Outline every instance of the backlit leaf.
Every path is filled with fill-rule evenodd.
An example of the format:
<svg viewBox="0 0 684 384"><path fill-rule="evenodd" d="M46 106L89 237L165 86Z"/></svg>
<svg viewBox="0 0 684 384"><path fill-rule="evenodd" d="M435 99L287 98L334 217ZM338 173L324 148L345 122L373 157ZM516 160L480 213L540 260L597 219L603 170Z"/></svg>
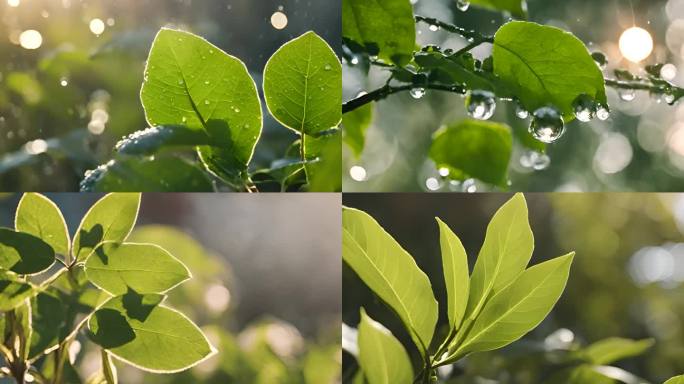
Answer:
<svg viewBox="0 0 684 384"><path fill-rule="evenodd" d="M467 255L465 250L460 240L449 228L443 221L437 218L440 232L440 241L443 270L447 292L448 304L448 311L449 323L452 328L458 329L464 316L468 302L469 286L469 271Z"/></svg>
<svg viewBox="0 0 684 384"><path fill-rule="evenodd" d="M598 365L606 365L627 358L641 355L654 345L654 339L634 340L619 338L608 338L592 344L582 350L579 354L589 362Z"/></svg>
<svg viewBox="0 0 684 384"><path fill-rule="evenodd" d="M361 308L361 321L358 328L359 364L363 371L368 384L411 384L413 380L413 369L408 355L402 344L383 326L368 316L365 311Z"/></svg>
<svg viewBox="0 0 684 384"><path fill-rule="evenodd" d="M36 193L26 193L22 197L18 205L15 220L15 226L16 230L33 235L41 239L51 246L55 252L61 255L68 255L70 242L67 226L60 210L53 202L43 195Z"/></svg>
<svg viewBox="0 0 684 384"><path fill-rule="evenodd" d="M473 5L491 9L496 10L509 12L512 15L519 18L527 18L527 7L526 0L468 0Z"/></svg>
<svg viewBox="0 0 684 384"><path fill-rule="evenodd" d="M48 269L55 261L55 256L54 251L51 246L39 238L29 234L21 232L17 232L7 228L0 228L0 269L9 270L18 274L27 275L38 274Z"/></svg>

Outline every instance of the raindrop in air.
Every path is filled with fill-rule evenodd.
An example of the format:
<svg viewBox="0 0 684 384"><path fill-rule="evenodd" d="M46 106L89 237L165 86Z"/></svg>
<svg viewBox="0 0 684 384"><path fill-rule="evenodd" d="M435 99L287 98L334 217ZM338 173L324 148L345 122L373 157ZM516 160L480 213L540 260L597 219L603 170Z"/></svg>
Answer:
<svg viewBox="0 0 684 384"><path fill-rule="evenodd" d="M608 61L605 55L601 52L593 52L591 55L595 62L596 62L600 69L605 69L608 63Z"/></svg>
<svg viewBox="0 0 684 384"><path fill-rule="evenodd" d="M610 113L606 107L602 105L600 105L596 111L596 115L599 119L603 121L607 120L610 116Z"/></svg>
<svg viewBox="0 0 684 384"><path fill-rule="evenodd" d="M470 2L465 0L457 0L456 5L459 10L464 12L467 11L470 5Z"/></svg>
<svg viewBox="0 0 684 384"><path fill-rule="evenodd" d="M551 161L549 156L543 153L533 150L529 150L522 155L520 159L520 163L524 168L536 170L542 170L546 169L550 165Z"/></svg>
<svg viewBox="0 0 684 384"><path fill-rule="evenodd" d="M476 119L483 120L487 120L492 117L495 111L496 107L495 95L491 92L478 90L474 90L466 97L466 107L469 115Z"/></svg>
<svg viewBox="0 0 684 384"><path fill-rule="evenodd" d="M425 96L426 92L425 88L419 87L415 87L410 90L410 95L415 99L420 99Z"/></svg>
<svg viewBox="0 0 684 384"><path fill-rule="evenodd" d="M628 102L633 101L636 97L636 90L626 89L624 90L619 90L618 94L621 100Z"/></svg>
<svg viewBox="0 0 684 384"><path fill-rule="evenodd" d="M533 115L533 119L528 130L536 139L545 143L553 143L561 137L564 132L564 122L562 116L556 109L549 107L543 107L536 110Z"/></svg>
<svg viewBox="0 0 684 384"><path fill-rule="evenodd" d="M573 103L573 107L575 116L579 121L584 122L589 122L594 118L595 114L595 104L593 100L587 95L584 94L577 97Z"/></svg>

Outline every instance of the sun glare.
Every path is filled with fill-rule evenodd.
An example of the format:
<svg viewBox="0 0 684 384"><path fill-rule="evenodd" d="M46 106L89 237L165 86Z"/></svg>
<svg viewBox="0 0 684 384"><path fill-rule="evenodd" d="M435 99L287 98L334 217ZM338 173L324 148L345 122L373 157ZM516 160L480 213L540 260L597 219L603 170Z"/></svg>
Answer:
<svg viewBox="0 0 684 384"><path fill-rule="evenodd" d="M653 52L653 40L649 32L642 28L636 27L631 27L623 32L619 41L619 48L622 55L630 61L637 63L647 58Z"/></svg>

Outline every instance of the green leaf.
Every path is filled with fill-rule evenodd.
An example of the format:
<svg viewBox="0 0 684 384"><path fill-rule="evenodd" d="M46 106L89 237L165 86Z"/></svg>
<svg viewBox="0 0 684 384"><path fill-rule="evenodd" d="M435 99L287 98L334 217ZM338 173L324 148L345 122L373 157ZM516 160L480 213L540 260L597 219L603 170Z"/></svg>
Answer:
<svg viewBox="0 0 684 384"><path fill-rule="evenodd" d="M136 222L141 198L141 193L109 193L92 206L83 218L74 238L72 247L74 256L79 261L84 261L92 252L96 248L104 242L123 242L129 234Z"/></svg>
<svg viewBox="0 0 684 384"><path fill-rule="evenodd" d="M595 370L595 367L586 364L563 369L551 375L548 379L544 381L544 384L556 384L560 383L567 384L615 384L616 381L603 375Z"/></svg>
<svg viewBox="0 0 684 384"><path fill-rule="evenodd" d="M520 18L527 18L527 7L526 0L470 0L469 2L473 5L500 11L505 11L510 13L514 16Z"/></svg>
<svg viewBox="0 0 684 384"><path fill-rule="evenodd" d="M247 169L262 128L262 113L256 86L243 62L229 55L202 38L191 33L163 28L156 37L147 62L146 77L141 93L141 97L147 119L151 126L181 125L193 130L204 131L210 137L212 148L202 148L203 157L210 157L236 179Z"/></svg>
<svg viewBox="0 0 684 384"><path fill-rule="evenodd" d="M337 192L342 190L341 157L341 133L339 128L327 134L317 137L305 136L305 154L307 161L305 165L307 176L309 183L308 190L312 192Z"/></svg>
<svg viewBox="0 0 684 384"><path fill-rule="evenodd" d="M344 140L357 158L361 155L365 146L365 140L366 132L372 122L373 110L373 103L369 103L343 115L342 120L342 124L344 131Z"/></svg>
<svg viewBox="0 0 684 384"><path fill-rule="evenodd" d="M408 354L400 342L386 328L366 314L365 310L361 309L361 320L358 330L359 358L359 364L369 384L411 384L413 380L413 369Z"/></svg>
<svg viewBox="0 0 684 384"><path fill-rule="evenodd" d="M0 228L0 269L10 270L18 274L27 275L38 274L48 269L55 261L55 256L54 251L51 246L39 238L29 234L21 232L17 232L7 228Z"/></svg>
<svg viewBox="0 0 684 384"><path fill-rule="evenodd" d="M470 294L467 313L473 321L491 294L499 291L516 279L529 263L534 247L534 239L528 220L528 210L523 193L518 193L496 211L488 226L484 242L474 267L470 282Z"/></svg>
<svg viewBox="0 0 684 384"><path fill-rule="evenodd" d="M419 269L415 261L370 215L358 210L344 207L343 212L343 259L353 269L369 288L385 302L401 319L419 350L424 354L432 339L438 315L437 304L427 275Z"/></svg>
<svg viewBox="0 0 684 384"><path fill-rule="evenodd" d="M681 376L678 376L671 378L664 383L665 384L684 384L684 375L679 375Z"/></svg>
<svg viewBox="0 0 684 384"><path fill-rule="evenodd" d="M116 368L112 361L111 356L106 350L102 350L101 354L102 368L103 375L107 384L118 384L118 376Z"/></svg>
<svg viewBox="0 0 684 384"><path fill-rule="evenodd" d="M29 283L21 280L15 275L3 272L0 272L0 312L8 312L22 305L26 299L31 297L35 292L32 285Z"/></svg>
<svg viewBox="0 0 684 384"><path fill-rule="evenodd" d="M370 55L377 55L380 59L389 60L398 65L403 66L410 61L415 45L416 32L412 6L409 0L344 0L342 4L342 36L364 46Z"/></svg>
<svg viewBox="0 0 684 384"><path fill-rule="evenodd" d="M41 239L51 246L56 253L65 256L69 254L69 247L70 241L67 226L60 210L53 202L43 195L36 193L27 193L22 196L17 208L15 220L15 230L23 232L35 236Z"/></svg>
<svg viewBox="0 0 684 384"><path fill-rule="evenodd" d="M88 322L92 340L117 358L127 363L148 371L160 373L178 372L189 368L212 356L216 352L199 328L181 313L160 304L165 296L157 294L140 295L130 292L124 295L112 298L97 310Z"/></svg>
<svg viewBox="0 0 684 384"><path fill-rule="evenodd" d="M86 275L91 282L97 286L115 296L124 294L130 289L140 294L155 293L162 293L176 286L190 278L190 273L185 265L161 247L152 244L114 243L104 243L87 259L85 266Z"/></svg>
<svg viewBox="0 0 684 384"><path fill-rule="evenodd" d="M81 192L129 192L133 191L140 192L206 192L213 191L213 186L206 173L198 167L181 158L173 156L157 156L153 158L124 157L109 162L88 173L86 177L81 183Z"/></svg>
<svg viewBox="0 0 684 384"><path fill-rule="evenodd" d="M461 345L455 352L455 356L463 356L468 353L497 349L517 340L533 329L546 317L562 294L567 281L574 253L565 255L534 266L526 270L514 281L492 297L487 303L481 313L475 320L472 327Z"/></svg>
<svg viewBox="0 0 684 384"><path fill-rule="evenodd" d="M528 111L533 111L543 106L552 105L560 111L567 120L574 119L573 102L581 95L586 95L603 104L607 104L603 75L583 43L572 34L557 28L529 22L510 22L501 27L496 33L493 48L494 72Z"/></svg>
<svg viewBox="0 0 684 384"><path fill-rule="evenodd" d="M286 127L300 134L313 135L337 126L341 122L342 84L341 64L335 53L329 45L314 32L308 32L285 44L273 54L265 66L263 88L267 107L276 120Z"/></svg>
<svg viewBox="0 0 684 384"><path fill-rule="evenodd" d="M120 154L135 155L150 155L156 153L162 148L175 147L208 145L211 144L211 139L205 131L190 128L183 126L158 126L135 132L117 143L115 148Z"/></svg>
<svg viewBox="0 0 684 384"><path fill-rule="evenodd" d="M32 328L33 330L30 345L29 357L34 358L55 347L60 341L60 332L66 323L66 308L60 299L57 293L49 290L43 291L31 299L32 319Z"/></svg>
<svg viewBox="0 0 684 384"><path fill-rule="evenodd" d="M610 364L616 361L631 357L638 356L644 353L655 344L653 339L633 340L621 338L608 338L590 345L580 352L580 356L588 361L596 365L603 365Z"/></svg>
<svg viewBox="0 0 684 384"><path fill-rule="evenodd" d="M467 254L460 240L441 219L436 218L440 232L440 241L443 269L447 293L448 303L448 316L450 326L454 329L458 329L464 317L468 301L469 289L469 270Z"/></svg>
<svg viewBox="0 0 684 384"><path fill-rule="evenodd" d="M507 173L512 151L512 136L510 128L503 124L473 120L465 120L459 123L451 125L436 132L429 154L430 158L434 161L438 168L445 167L451 171L452 177L456 176L462 178L473 177L488 183L506 187L507 183Z"/></svg>

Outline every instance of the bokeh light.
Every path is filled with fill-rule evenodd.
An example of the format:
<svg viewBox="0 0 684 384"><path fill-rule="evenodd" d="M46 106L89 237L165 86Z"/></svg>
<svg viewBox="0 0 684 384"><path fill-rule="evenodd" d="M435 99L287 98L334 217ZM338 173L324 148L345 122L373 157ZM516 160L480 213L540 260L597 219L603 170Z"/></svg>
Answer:
<svg viewBox="0 0 684 384"><path fill-rule="evenodd" d="M43 42L41 33L35 30L26 30L20 34L19 38L19 42L22 47L26 49L32 50L40 48Z"/></svg>
<svg viewBox="0 0 684 384"><path fill-rule="evenodd" d="M634 26L628 29L623 32L619 40L619 45L620 51L625 58L636 63L645 59L653 52L653 40L649 32L642 28Z"/></svg>

